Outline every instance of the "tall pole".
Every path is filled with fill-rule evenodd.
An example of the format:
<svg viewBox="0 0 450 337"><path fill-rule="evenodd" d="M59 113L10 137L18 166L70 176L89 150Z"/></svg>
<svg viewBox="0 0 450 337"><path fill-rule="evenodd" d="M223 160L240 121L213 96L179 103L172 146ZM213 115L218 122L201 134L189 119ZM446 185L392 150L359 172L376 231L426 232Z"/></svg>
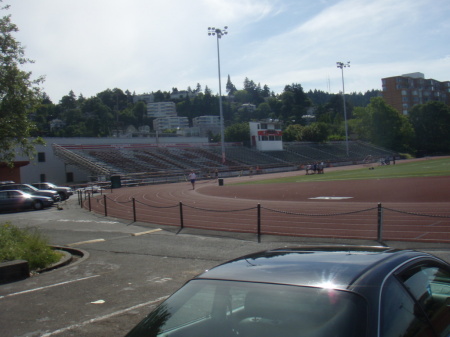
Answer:
<svg viewBox="0 0 450 337"><path fill-rule="evenodd" d="M342 94L344 113L345 128L346 146L346 151L347 157L349 156L349 152L348 135L347 116L345 100L345 96L344 77L344 68L346 67L350 67L350 61L346 62L348 63L338 62L336 63L337 67L341 69L342 77L342 88L343 86Z"/></svg>
<svg viewBox="0 0 450 337"><path fill-rule="evenodd" d="M208 36L216 36L217 44L218 66L219 88L219 104L220 122L221 144L222 160L223 165L226 160L225 153L224 130L223 105L222 107L221 81L220 60L219 40L222 36L227 34L228 27L226 26L222 30L218 28L212 27L208 27Z"/></svg>

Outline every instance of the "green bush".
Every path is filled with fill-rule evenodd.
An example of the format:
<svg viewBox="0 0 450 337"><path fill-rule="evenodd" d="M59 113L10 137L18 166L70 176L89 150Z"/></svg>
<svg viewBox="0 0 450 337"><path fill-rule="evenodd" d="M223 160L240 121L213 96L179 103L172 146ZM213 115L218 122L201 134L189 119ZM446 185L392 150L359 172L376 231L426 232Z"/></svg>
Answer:
<svg viewBox="0 0 450 337"><path fill-rule="evenodd" d="M61 254L55 251L49 246L47 241L36 228L21 229L9 223L6 223L0 226L0 262L3 262L17 260L24 260L28 261L30 270L35 270L44 268L56 262L61 258Z"/></svg>

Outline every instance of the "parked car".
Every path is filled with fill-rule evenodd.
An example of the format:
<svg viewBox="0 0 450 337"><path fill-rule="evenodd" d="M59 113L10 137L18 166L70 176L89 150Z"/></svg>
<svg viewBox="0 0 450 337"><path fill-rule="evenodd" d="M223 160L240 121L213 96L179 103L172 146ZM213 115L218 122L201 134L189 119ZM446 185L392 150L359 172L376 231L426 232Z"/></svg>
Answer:
<svg viewBox="0 0 450 337"><path fill-rule="evenodd" d="M58 192L51 190L42 190L38 189L35 187L28 184L2 184L4 185L0 185L0 190L19 190L29 194L36 195L51 197L55 203L61 200L60 196L59 196Z"/></svg>
<svg viewBox="0 0 450 337"><path fill-rule="evenodd" d="M23 209L28 209L32 208L38 210L47 207L51 207L54 203L52 198L43 196L32 195L19 190L2 190L0 193L0 210L5 211L13 211Z"/></svg>
<svg viewBox="0 0 450 337"><path fill-rule="evenodd" d="M74 194L72 188L68 187L56 186L55 184L47 182L43 182L39 183L32 183L31 185L38 189L43 190L53 190L57 192L60 196L61 200L65 200L69 198L70 196Z"/></svg>
<svg viewBox="0 0 450 337"><path fill-rule="evenodd" d="M345 337L450 336L450 265L430 254L409 250L397 250L384 247L359 247L351 246L286 248L260 252L232 260L209 270L186 283L183 287L161 304L128 333L127 337L149 336L170 337L192 336L247 337L299 336L306 337Z"/></svg>

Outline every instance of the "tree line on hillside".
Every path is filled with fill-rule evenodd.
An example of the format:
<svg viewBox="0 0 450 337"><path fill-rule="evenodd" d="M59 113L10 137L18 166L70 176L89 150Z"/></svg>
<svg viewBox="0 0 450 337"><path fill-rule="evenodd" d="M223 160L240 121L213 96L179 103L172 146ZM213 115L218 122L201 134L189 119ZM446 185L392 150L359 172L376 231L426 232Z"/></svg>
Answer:
<svg viewBox="0 0 450 337"><path fill-rule="evenodd" d="M286 85L281 94L274 94L266 84L262 87L251 80L245 79L242 89L237 90L228 76L227 87L227 94L222 98L224 119L226 127L225 138L227 142L249 142L248 122L266 119L279 120L283 126L283 141L306 141L321 142L345 139L345 121L342 94L331 94L317 90L305 92L300 84ZM450 106L437 102L414 106L407 117L385 103L376 89L365 93L352 93L345 96L348 132L351 139L360 139L392 150L414 154L443 154L450 153ZM137 128L143 125L152 125L152 119L146 116L146 104L140 101L133 104L133 93L116 89L108 89L90 98L75 95L72 91L61 99L58 104L52 103L44 94L41 103L32 116L38 128L34 135L68 137L102 137L111 135L112 130L132 125ZM175 101L178 115L188 117L191 122L193 118L204 115L219 115L219 95L213 95L207 85L203 91L198 83L195 90L187 89L188 94L178 99L171 99L171 94L179 90L173 87L171 91L158 91L153 93L155 102ZM62 119L66 126L51 131L49 122L55 119ZM220 137L217 133L209 138L219 142ZM254 105L254 110L248 104Z"/></svg>
<svg viewBox="0 0 450 337"><path fill-rule="evenodd" d="M58 104L54 104L47 95L43 94L41 103L31 116L38 127L35 135L41 136L76 137L102 137L111 135L112 130L132 125L137 128L144 125L152 126L153 119L146 116L146 104L142 101L134 102L134 95L129 91L116 88L105 90L90 98L86 98L81 94L77 97L73 91L62 97ZM303 117L318 113L321 114L333 110L339 115L343 109L341 96L315 90L305 93L300 84L286 85L282 94L277 95L270 91L266 84L263 89L251 80L246 79L242 90L233 89L222 99L224 120L226 126L244 122L266 119L278 119L286 126L293 124L306 125L310 121ZM206 115L219 115L219 95L213 95L207 85L202 92L201 85L197 84L196 90L186 89L187 94L181 98L171 99L171 93L178 93L178 89L173 87L171 91L161 91L153 92L154 102L175 101L178 116L187 117L192 124L193 118ZM347 110L351 113L353 106L352 102L357 102L363 106L368 105L370 98L378 95L378 91L373 90L364 94L360 93L354 93L346 96ZM56 127L51 128L51 122L57 119L63 122ZM324 100L325 104L315 104L316 101ZM235 87L228 78L228 85Z"/></svg>
<svg viewBox="0 0 450 337"><path fill-rule="evenodd" d="M0 103L0 163L11 163L17 154L21 154L32 157L34 144L42 144L42 137L108 137L116 130L132 125L137 128L141 126L152 126L153 120L147 116L147 107L144 101L135 102L134 95L128 90L108 89L88 98L71 91L55 104L41 89L42 78L33 79L30 72L23 71L21 66L32 61L25 57L24 49L14 36L18 29L8 15L0 18ZM317 90L305 92L299 82L286 85L282 93L276 94L266 85L262 86L246 78L241 89L237 89L228 75L226 86L227 94L222 98L226 141L249 141L249 121L267 119L278 120L283 127L283 141L308 141L321 142L345 139L345 126L342 96ZM345 95L345 100L349 133L352 139L361 139L396 151L423 154L450 154L450 107L436 101L414 107L406 117L385 103L376 89L363 93L353 93ZM219 99L206 85L203 91L201 85L197 84L194 90L187 88L188 95L172 100L170 95L179 91L175 87L171 91L153 91L154 102L174 101L178 115L187 117L191 122L194 117L206 115L219 115ZM212 139L219 141L219 135L211 135Z"/></svg>

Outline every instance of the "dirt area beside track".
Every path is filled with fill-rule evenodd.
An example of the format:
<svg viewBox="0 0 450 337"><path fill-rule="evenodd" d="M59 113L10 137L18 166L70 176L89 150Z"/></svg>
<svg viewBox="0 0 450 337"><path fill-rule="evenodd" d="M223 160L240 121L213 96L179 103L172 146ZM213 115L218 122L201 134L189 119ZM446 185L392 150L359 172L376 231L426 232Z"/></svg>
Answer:
<svg viewBox="0 0 450 337"><path fill-rule="evenodd" d="M376 179L364 180L309 182L250 185L205 186L197 191L202 194L217 197L258 200L296 201L318 201L311 198L324 198L318 200L334 200L354 202L399 202L403 203L418 202L450 202L450 176L444 177L427 177Z"/></svg>

